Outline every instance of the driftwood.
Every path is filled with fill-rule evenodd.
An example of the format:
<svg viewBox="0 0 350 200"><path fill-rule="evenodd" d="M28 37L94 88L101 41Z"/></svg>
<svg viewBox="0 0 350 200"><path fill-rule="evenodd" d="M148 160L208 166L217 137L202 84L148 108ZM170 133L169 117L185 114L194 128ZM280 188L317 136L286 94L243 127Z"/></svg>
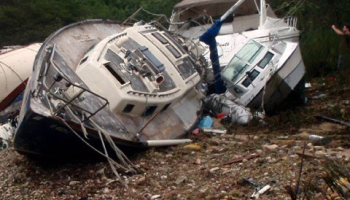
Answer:
<svg viewBox="0 0 350 200"><path fill-rule="evenodd" d="M349 123L338 120L323 116L315 116L315 118L319 120L323 120L333 123L342 125L350 128L350 124Z"/></svg>
<svg viewBox="0 0 350 200"><path fill-rule="evenodd" d="M251 154L249 155L243 156L235 159L231 161L224 163L222 164L225 165L230 165L230 164L242 162L244 159L248 160L256 158L260 156L259 154Z"/></svg>

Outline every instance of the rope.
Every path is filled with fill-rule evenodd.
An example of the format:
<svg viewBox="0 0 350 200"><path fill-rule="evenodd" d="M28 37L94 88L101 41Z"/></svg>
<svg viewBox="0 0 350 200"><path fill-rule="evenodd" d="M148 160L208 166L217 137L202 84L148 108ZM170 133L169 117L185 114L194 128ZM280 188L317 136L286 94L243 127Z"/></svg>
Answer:
<svg viewBox="0 0 350 200"><path fill-rule="evenodd" d="M136 172L136 168L120 149L116 146L109 134L108 134L92 120L90 118L90 121L98 131L101 142L104 149L104 153L94 147L90 144L75 131L66 121L60 118L57 118L64 124L83 142L89 147L100 155L104 157L108 160L110 166L113 172L116 176L122 183L125 187L128 187L126 183L122 181L122 180L114 165L126 171ZM118 158L122 163L123 165L120 164L115 161L111 158L109 157L108 153L102 134L107 140L109 144L115 152ZM66 107L68 112L78 121L81 121L74 114L72 110L68 107ZM86 129L84 127L83 129L84 135L87 135Z"/></svg>

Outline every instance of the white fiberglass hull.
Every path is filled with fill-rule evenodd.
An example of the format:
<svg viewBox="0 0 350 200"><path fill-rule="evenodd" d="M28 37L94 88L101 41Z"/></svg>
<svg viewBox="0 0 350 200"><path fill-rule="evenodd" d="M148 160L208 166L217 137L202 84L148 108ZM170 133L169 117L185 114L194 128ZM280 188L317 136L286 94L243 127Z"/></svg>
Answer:
<svg viewBox="0 0 350 200"><path fill-rule="evenodd" d="M285 60L283 64L275 74L271 76L271 78L267 81L266 86L261 89L253 100L246 104L248 107L255 108L259 108L263 103L265 111L269 112L279 107L292 91L296 89L297 85L303 80L305 73L305 67L302 59L299 44L291 55Z"/></svg>
<svg viewBox="0 0 350 200"><path fill-rule="evenodd" d="M12 102L23 89L24 89L29 76L31 75L33 63L36 55L41 45L42 44L36 43L31 45L18 49L1 54L0 55L0 111L2 110Z"/></svg>

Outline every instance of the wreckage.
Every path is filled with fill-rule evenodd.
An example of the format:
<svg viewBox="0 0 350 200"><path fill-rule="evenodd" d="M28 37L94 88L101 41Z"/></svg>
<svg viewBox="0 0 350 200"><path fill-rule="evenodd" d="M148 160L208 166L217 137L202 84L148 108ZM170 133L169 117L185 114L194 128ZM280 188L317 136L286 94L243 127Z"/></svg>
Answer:
<svg viewBox="0 0 350 200"><path fill-rule="evenodd" d="M106 145L118 152L117 147L136 148L144 148L150 146L158 146L175 144L190 141L188 140L177 140L195 125L200 114L202 104L200 99L204 96L196 89L201 79L198 71L203 65L194 62L193 58L185 51L177 40L165 32L161 31L150 25L136 25L132 27L123 26L115 22L100 20L88 20L64 27L49 36L42 45L36 57L32 74L25 91L24 98L19 118L19 124L14 137L14 146L17 151L26 154L44 155L71 154L80 154L92 149L107 154Z"/></svg>
<svg viewBox="0 0 350 200"><path fill-rule="evenodd" d="M301 97L304 83L305 67L301 55L299 43L299 31L296 27L297 19L290 17L284 19L276 17L270 6L266 4L265 0L257 1L242 0L232 1L225 0L219 1L210 1L184 0L175 6L171 19L171 24L169 30L186 38L201 41L208 45L204 51L205 58L211 61L214 74L209 70L207 75L209 84L211 81L215 86L215 93L224 95L215 95L207 99L212 108L223 107L228 107L228 109L216 109L215 112L224 112L229 115L234 115L239 112L253 116L247 109L251 108L255 110L262 109L263 113L270 113L276 110L292 92ZM208 38L216 38L207 40L205 34L213 34ZM227 6L232 6L230 10L226 12Z"/></svg>
<svg viewBox="0 0 350 200"><path fill-rule="evenodd" d="M35 59L33 73L26 89L19 119L19 125L14 136L14 146L17 151L27 154L46 155L84 152L90 149L107 154L106 143L118 153L117 147L138 148L176 144L189 141L178 139L195 126L201 111L205 88L202 76L207 67L201 51L203 45L193 41L187 46L183 43L186 39L179 39L165 31L161 31L150 25L135 24L132 28L114 22L102 20L88 20L64 27L54 33L44 42ZM263 43L244 34L233 33L219 37L233 37L234 46L230 46L231 50L226 52L224 57L227 62L224 66L218 56L216 37L227 17L235 11L244 0L240 0L198 39L208 45L211 51L210 56L214 72L216 92L225 94L211 99L219 110L214 112L226 112L229 116L237 115L237 120L241 117L238 111L247 115L253 115L245 107L268 110L276 108L289 94L301 85L305 71L298 43L281 40L273 40ZM260 23L257 31L264 32L273 30ZM266 18L266 10L260 12L260 19ZM264 0L260 6L265 7ZM249 117L242 123L247 123ZM62 145L68 148L62 149ZM240 111L234 110L239 107Z"/></svg>

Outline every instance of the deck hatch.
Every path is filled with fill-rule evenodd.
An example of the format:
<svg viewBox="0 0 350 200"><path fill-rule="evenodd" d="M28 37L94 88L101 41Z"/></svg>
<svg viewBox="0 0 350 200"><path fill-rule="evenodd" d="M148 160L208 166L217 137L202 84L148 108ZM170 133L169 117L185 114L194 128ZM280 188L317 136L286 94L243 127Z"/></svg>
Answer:
<svg viewBox="0 0 350 200"><path fill-rule="evenodd" d="M104 63L105 68L114 76L121 85L124 85L127 81L125 77L120 73L122 72L118 72L120 71L114 67L112 67L110 63L106 63L105 65Z"/></svg>
<svg viewBox="0 0 350 200"><path fill-rule="evenodd" d="M153 66L155 66L156 71L157 69L157 73L159 73L165 70L165 68L163 64L149 51L147 47L143 46L142 45L139 49L139 50Z"/></svg>
<svg viewBox="0 0 350 200"><path fill-rule="evenodd" d="M169 42L160 34L161 33L156 32L152 33L152 35L153 36L159 41L163 44L167 44Z"/></svg>
<svg viewBox="0 0 350 200"><path fill-rule="evenodd" d="M175 58L180 58L181 56L181 55L179 51L175 49L175 47L169 44L169 45L166 46L166 47L172 54Z"/></svg>
<svg viewBox="0 0 350 200"><path fill-rule="evenodd" d="M185 50L184 49L180 44L179 42L178 42L172 37L167 33L165 31L164 35L171 41L172 41L173 45L174 43L178 49L184 54L186 54Z"/></svg>

